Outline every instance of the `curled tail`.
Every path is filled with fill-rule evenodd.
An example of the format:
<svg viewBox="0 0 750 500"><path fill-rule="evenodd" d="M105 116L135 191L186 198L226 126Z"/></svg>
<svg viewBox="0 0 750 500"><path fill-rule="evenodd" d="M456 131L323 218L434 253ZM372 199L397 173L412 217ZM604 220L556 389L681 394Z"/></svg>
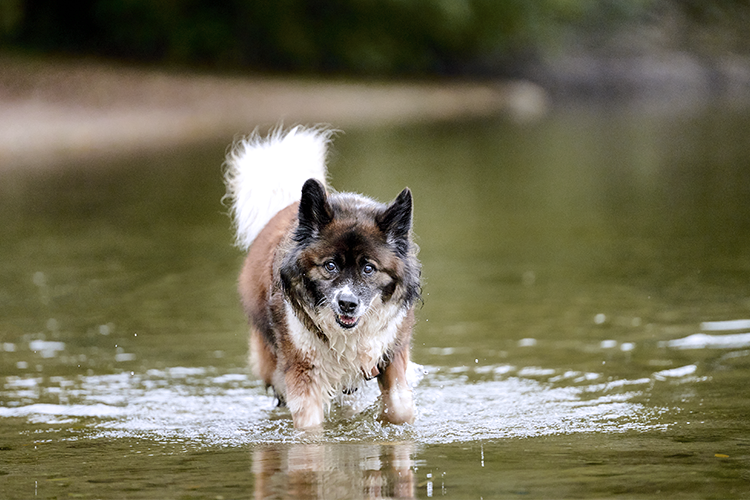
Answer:
<svg viewBox="0 0 750 500"><path fill-rule="evenodd" d="M302 187L306 180L314 178L326 184L326 150L333 131L323 128L306 128L298 126L284 132L279 128L264 138L255 133L237 142L227 156L224 179L227 191L225 197L230 203L231 214L236 230L236 245L246 250L266 224L280 211L300 198Z"/></svg>

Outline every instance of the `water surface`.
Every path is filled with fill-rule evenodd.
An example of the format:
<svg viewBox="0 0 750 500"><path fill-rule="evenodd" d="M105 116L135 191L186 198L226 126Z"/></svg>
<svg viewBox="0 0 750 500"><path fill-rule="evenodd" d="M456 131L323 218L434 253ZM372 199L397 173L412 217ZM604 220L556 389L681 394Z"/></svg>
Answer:
<svg viewBox="0 0 750 500"><path fill-rule="evenodd" d="M389 200L408 184L415 196L415 224L425 280L413 350L417 421L411 426L383 426L377 422L377 388L371 387L334 408L322 435L310 436L293 430L289 416L246 371L246 328L234 287L242 256L232 245L231 227L223 206L220 167L226 143L91 166L72 166L54 171L4 172L0 177L0 490L3 498L63 497L100 498L499 498L601 497L743 498L750 494L750 287L750 114L718 105L699 109L585 108L559 109L543 120L523 124L499 120L354 130L337 136L330 168L333 186Z"/></svg>

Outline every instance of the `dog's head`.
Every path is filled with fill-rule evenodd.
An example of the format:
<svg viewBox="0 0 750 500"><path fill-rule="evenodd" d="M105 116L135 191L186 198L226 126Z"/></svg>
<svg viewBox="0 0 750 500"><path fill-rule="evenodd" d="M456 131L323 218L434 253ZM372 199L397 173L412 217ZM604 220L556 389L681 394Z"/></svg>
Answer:
<svg viewBox="0 0 750 500"><path fill-rule="evenodd" d="M380 314L382 305L390 303L407 308L419 297L419 268L410 234L412 225L412 193L407 187L388 205L381 204L363 196L347 193L328 195L323 185L317 180L309 179L303 186L298 215L298 224L293 237L294 247L286 256L279 270L286 295L305 309L318 326L333 318L342 329L354 329L368 317Z"/></svg>

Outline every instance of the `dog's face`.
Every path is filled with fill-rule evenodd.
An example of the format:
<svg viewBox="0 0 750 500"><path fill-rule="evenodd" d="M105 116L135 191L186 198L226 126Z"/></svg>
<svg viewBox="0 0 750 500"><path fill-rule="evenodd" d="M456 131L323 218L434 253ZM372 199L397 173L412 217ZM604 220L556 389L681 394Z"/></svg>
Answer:
<svg viewBox="0 0 750 500"><path fill-rule="evenodd" d="M358 195L350 194L334 194L329 197L321 183L312 179L305 183L300 201L298 226L294 235L295 246L284 259L280 271L285 292L295 305L302 307L320 328L334 324L346 330L354 330L370 316L379 314L383 305L397 300L409 306L418 296L418 265L413 254L410 234L412 219L412 194L407 188L388 206Z"/></svg>

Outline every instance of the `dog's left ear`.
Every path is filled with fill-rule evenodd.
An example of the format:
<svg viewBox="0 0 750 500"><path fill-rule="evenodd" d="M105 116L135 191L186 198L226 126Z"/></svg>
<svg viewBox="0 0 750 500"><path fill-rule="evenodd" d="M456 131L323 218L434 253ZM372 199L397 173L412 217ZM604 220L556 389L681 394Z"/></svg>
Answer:
<svg viewBox="0 0 750 500"><path fill-rule="evenodd" d="M394 243L400 254L405 255L408 253L409 243L409 235L412 225L412 195L409 188L405 188L397 197L376 219L378 226L386 235L389 241Z"/></svg>

